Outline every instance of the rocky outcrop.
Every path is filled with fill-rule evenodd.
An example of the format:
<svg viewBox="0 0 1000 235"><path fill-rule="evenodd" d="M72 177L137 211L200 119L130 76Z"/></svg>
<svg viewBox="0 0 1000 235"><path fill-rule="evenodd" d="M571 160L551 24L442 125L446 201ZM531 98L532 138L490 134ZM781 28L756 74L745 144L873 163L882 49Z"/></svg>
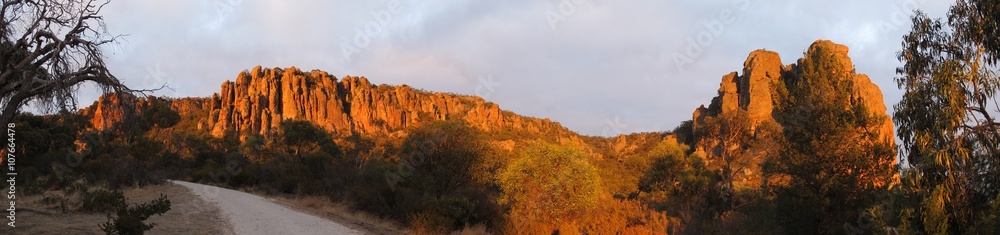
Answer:
<svg viewBox="0 0 1000 235"><path fill-rule="evenodd" d="M703 106L695 110L692 117L693 128L697 129L706 117L712 117L738 109L745 110L756 124L768 120L774 120L773 113L778 101L775 96L776 88L784 85L787 76L798 74L795 64L783 66L777 53L764 50L756 50L750 54L745 62L742 75L734 72L723 76L717 95L712 101L707 108ZM807 51L807 55L821 49L831 52L831 56L846 69L840 72L851 74L852 78L851 84L852 100L860 100L872 113L885 117L879 131L886 140L893 141L894 132L891 120L885 113L886 109L881 91L865 74L855 74L853 70L854 66L848 54L849 50L846 46L834 43L827 40L820 40L813 43Z"/></svg>
<svg viewBox="0 0 1000 235"><path fill-rule="evenodd" d="M169 109L175 111L179 114L182 114L196 124L198 129L202 129L207 122L203 119L208 107L208 98L179 98L181 99L146 96L148 97L136 97L132 95L121 93L113 93L103 95L89 107L80 110L80 114L90 119L91 128L98 130L109 130L116 126L126 126L133 127L143 119L149 117L142 117L155 102L165 102L169 105Z"/></svg>
<svg viewBox="0 0 1000 235"><path fill-rule="evenodd" d="M120 123L125 123L126 121L136 117L144 107L149 104L144 100L131 95L115 93L102 96L89 107L81 110L80 113L85 116L90 118L91 127L98 130L104 130L109 129Z"/></svg>
<svg viewBox="0 0 1000 235"><path fill-rule="evenodd" d="M744 63L743 75L733 72L723 76L717 96L711 102L709 108L701 107L697 109L693 115L694 125L696 129L706 116L715 116L739 109L747 111L752 120L758 123L764 120L771 119L774 108L774 103L772 95L774 91L774 84L780 81L781 76L785 69L777 53L764 50L752 51Z"/></svg>
<svg viewBox="0 0 1000 235"><path fill-rule="evenodd" d="M293 67L285 69L277 68L269 69L258 66L237 76L235 82L229 81L222 84L221 92L214 94L208 101L207 129L215 136L222 136L227 132L232 131L242 136L249 134L265 134L274 132L282 120L306 120L339 135L358 133L366 134L389 133L427 122L441 120L464 120L471 125L487 131L496 130L521 130L535 133L548 132L570 133L567 129L547 119L528 118L501 110L498 105L485 101L479 97L427 92L406 86L372 85L367 78L347 76L339 80L328 73L316 70L305 72Z"/></svg>
<svg viewBox="0 0 1000 235"><path fill-rule="evenodd" d="M817 51L823 49L831 52L836 61L839 61L844 69L843 73L852 74L851 88L852 100L857 100L871 112L885 117L879 131L882 137L891 142L894 142L894 126L890 117L886 114L887 108L883 101L883 95L879 87L873 83L867 75L863 74L856 74L854 70L854 65L851 59L848 55L849 49L847 46L837 44L827 40L821 40L816 42L808 49L807 54L818 53Z"/></svg>
<svg viewBox="0 0 1000 235"><path fill-rule="evenodd" d="M872 113L881 114L886 114L887 108L883 101L883 95L879 87L873 83L871 81L867 75L862 74L858 74L853 77L853 87L852 92L853 98L861 101ZM884 115L884 119L879 129L880 136L885 140L894 143L895 137L894 125L890 116Z"/></svg>
<svg viewBox="0 0 1000 235"><path fill-rule="evenodd" d="M231 133L244 137L254 134L266 135L277 131L281 122L285 120L307 120L341 137L357 134L404 136L407 128L442 120L463 120L472 126L488 132L497 131L509 131L549 137L551 141L562 143L582 143L581 136L548 119L526 117L503 110L497 105L478 97L446 93L427 92L404 85L396 86L371 84L367 78L349 76L339 79L325 72L316 70L305 72L293 67L285 69L277 68L270 69L257 66L238 75L234 81L226 81L221 86L221 91L209 97L168 98L150 97L137 98L127 94L111 94L102 96L91 106L81 110L80 114L89 117L93 128L99 130L105 130L139 116L155 100L169 103L169 108L179 114L184 131L203 131L217 137Z"/></svg>
<svg viewBox="0 0 1000 235"><path fill-rule="evenodd" d="M756 50L749 55L743 67L742 74L733 72L723 76L717 96L713 98L708 107L701 106L692 113L692 127L694 131L705 124L707 118L740 110L745 111L753 123L752 130L758 127L764 122L770 122L780 128L781 122L775 115L775 108L783 107L777 94L780 90L803 89L787 86L801 80L804 71L796 65L804 62L800 58L797 64L782 65L778 53L764 50ZM806 52L806 58L819 58L814 56L832 56L832 65L823 64L823 68L832 70L823 73L840 73L845 76L836 76L850 81L833 85L847 86L850 92L850 100L865 107L874 115L884 117L878 128L878 132L884 141L894 142L893 122L887 114L880 89L871 81L867 75L855 73L853 63L848 55L849 50L846 46L824 40L820 40L813 43ZM759 165L769 150L757 150L754 161L750 166L744 169L744 174L736 176L735 182L749 187L760 185ZM723 147L715 142L695 139L693 146L700 156L706 157L706 163L710 169L719 168L719 163L713 163L712 154L719 154ZM895 162L883 162L885 166L895 165ZM884 183L898 182L898 178Z"/></svg>

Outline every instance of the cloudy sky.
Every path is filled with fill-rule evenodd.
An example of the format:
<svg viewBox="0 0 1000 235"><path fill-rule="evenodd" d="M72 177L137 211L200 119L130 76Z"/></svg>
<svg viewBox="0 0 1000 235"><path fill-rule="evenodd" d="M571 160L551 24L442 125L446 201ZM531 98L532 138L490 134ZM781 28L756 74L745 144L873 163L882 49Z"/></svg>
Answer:
<svg viewBox="0 0 1000 235"><path fill-rule="evenodd" d="M478 95L522 115L550 118L577 132L592 135L613 135L631 132L669 130L690 117L693 110L715 96L722 75L740 69L750 51L762 48L780 53L784 64L793 63L815 39L828 39L848 46L858 72L868 74L883 91L888 106L897 103L901 94L893 81L901 35L908 31L910 10L918 8L935 17L943 17L950 1L911 0L793 1L734 0L713 1L645 0L621 2L591 0L443 1L391 0L359 1L283 0L175 0L167 1L115 1L103 10L110 33L127 35L119 44L107 48L108 63L117 76L134 88L153 88L165 83L174 89L156 93L168 96L208 96L218 91L221 83L256 65L325 70L339 77L360 75L378 84L405 84L426 90ZM96 92L84 89L80 105L89 105L96 97Z"/></svg>

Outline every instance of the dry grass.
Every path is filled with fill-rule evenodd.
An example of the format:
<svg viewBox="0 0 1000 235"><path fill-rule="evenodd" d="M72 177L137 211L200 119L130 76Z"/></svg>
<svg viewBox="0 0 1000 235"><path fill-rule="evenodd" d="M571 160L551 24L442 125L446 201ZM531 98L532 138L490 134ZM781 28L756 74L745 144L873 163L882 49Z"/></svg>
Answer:
<svg viewBox="0 0 1000 235"><path fill-rule="evenodd" d="M486 235L490 234L487 229L485 225L480 224L471 227L467 226L460 230L455 231L449 234L454 235Z"/></svg>
<svg viewBox="0 0 1000 235"><path fill-rule="evenodd" d="M288 197L279 197L277 200L278 203L303 212L314 215L336 222L367 234L401 234L406 231L402 226L397 223L368 214L364 212L355 211L345 204L332 202L324 197L310 196L296 198Z"/></svg>
<svg viewBox="0 0 1000 235"><path fill-rule="evenodd" d="M87 213L74 211L79 207L79 195L59 192L48 192L41 195L26 196L16 201L19 206L17 214L17 227L11 228L4 225L0 230L0 234L103 234L97 225L108 221L105 213ZM149 186L142 188L131 188L123 190L130 204L150 201L161 194L166 195L171 202L171 210L164 214L151 217L147 222L158 224L147 234L232 234L227 223L216 208L206 203L182 186L167 183L162 185Z"/></svg>

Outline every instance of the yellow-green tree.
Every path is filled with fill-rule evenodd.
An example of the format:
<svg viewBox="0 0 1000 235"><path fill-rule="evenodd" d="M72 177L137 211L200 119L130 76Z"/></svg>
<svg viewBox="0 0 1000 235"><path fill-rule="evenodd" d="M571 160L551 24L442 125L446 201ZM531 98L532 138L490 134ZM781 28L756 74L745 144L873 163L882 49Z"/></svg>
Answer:
<svg viewBox="0 0 1000 235"><path fill-rule="evenodd" d="M645 174L639 182L638 188L657 211L664 211L669 217L680 218L685 233L695 234L706 233L712 225L711 217L721 210L730 207L719 196L718 190L714 185L719 181L717 176L707 169L700 155L687 155L689 147L671 138L658 143L649 153L653 160L649 170Z"/></svg>
<svg viewBox="0 0 1000 235"><path fill-rule="evenodd" d="M572 147L547 143L535 143L520 152L520 156L509 165L498 177L503 194L500 199L500 203L509 209L508 219L515 219L520 223L528 223L524 226L536 225L553 227L557 225L577 219L596 207L604 194L597 169L590 163L588 157L582 150Z"/></svg>

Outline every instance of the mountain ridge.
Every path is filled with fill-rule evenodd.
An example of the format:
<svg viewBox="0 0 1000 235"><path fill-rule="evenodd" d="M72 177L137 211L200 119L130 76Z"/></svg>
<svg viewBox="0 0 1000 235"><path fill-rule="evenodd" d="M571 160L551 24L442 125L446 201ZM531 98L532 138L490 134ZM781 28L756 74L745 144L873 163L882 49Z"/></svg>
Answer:
<svg viewBox="0 0 1000 235"><path fill-rule="evenodd" d="M307 120L339 137L355 135L382 135L401 137L406 135L405 129L436 121L461 120L485 132L514 132L523 138L545 136L552 142L585 146L603 145L605 149L635 150L652 139L632 143L626 140L649 134L654 134L666 138L675 134L671 131L636 133L613 136L588 136L577 133L548 118L528 117L506 110L477 96L428 91L404 85L372 84L366 77L350 76L339 78L320 70L303 71L295 67L283 68L265 68L259 66L240 72L235 79L222 82L219 92L207 97L168 98L169 107L179 113L182 120L189 120L191 128L219 138L231 132L242 139L254 135L272 134L283 120ZM716 96L707 107L701 106L692 113L691 133L707 118L736 109L747 111L756 123L766 120L773 120L772 113L776 106L775 85L795 70L796 64L783 65L777 52L759 49L750 53L743 65L742 73L732 72L723 76ZM119 96L106 95L80 112L89 117L94 128L105 129L138 111L123 111L115 108L123 105ZM854 93L875 113L886 116L881 91L865 74L857 74L852 77L858 85ZM846 47L826 40L818 40L808 48L824 47L832 49L837 60L854 69ZM629 154L601 151L590 151L595 158ZM892 136L891 119L887 119L881 130L884 136ZM147 107L150 103L147 98L139 98L136 107ZM686 136L678 136L697 150L700 146ZM506 149L514 149L510 143L504 143Z"/></svg>

